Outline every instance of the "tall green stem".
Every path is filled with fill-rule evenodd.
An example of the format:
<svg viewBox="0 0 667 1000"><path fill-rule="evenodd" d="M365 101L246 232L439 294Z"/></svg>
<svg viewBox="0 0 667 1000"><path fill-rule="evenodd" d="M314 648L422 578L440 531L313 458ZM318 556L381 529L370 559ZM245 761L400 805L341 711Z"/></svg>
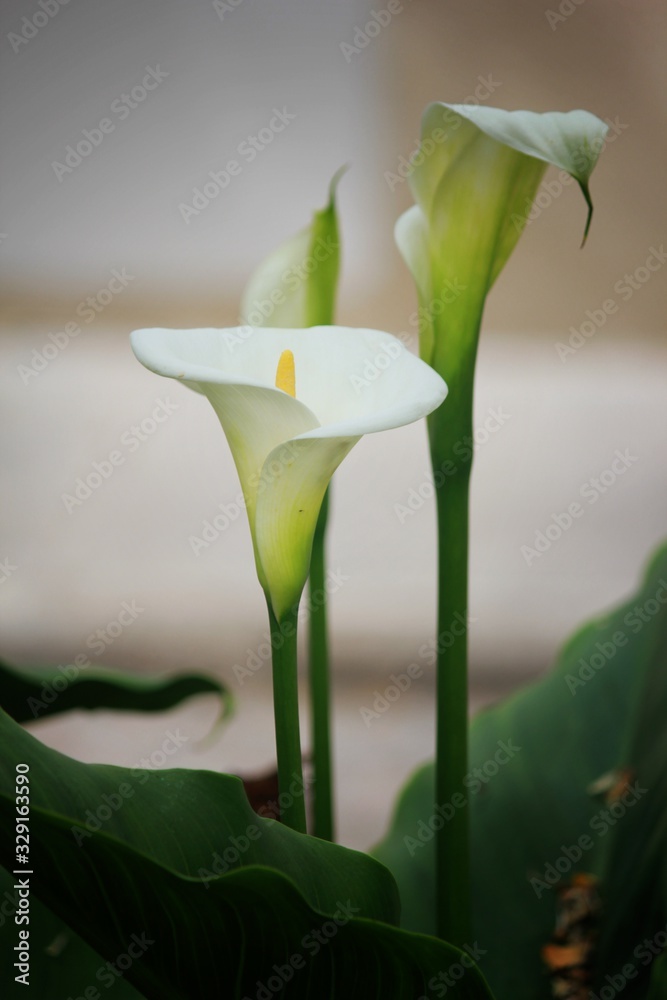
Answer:
<svg viewBox="0 0 667 1000"><path fill-rule="evenodd" d="M306 833L306 817L299 720L297 657L297 607L279 625L269 602L269 616L272 650L274 708L281 818L286 825L299 832Z"/></svg>
<svg viewBox="0 0 667 1000"><path fill-rule="evenodd" d="M448 483L439 491L437 505L440 552L438 575L439 590L438 609L437 714L436 753L436 801L440 806L449 803L456 806L456 798L466 794L463 781L468 769L467 726L468 685L467 680L467 605L468 477L463 475ZM469 806L455 808L454 814L436 833L436 866L438 893L437 932L440 937L460 946L470 941L470 920Z"/></svg>
<svg viewBox="0 0 667 1000"><path fill-rule="evenodd" d="M470 863L469 803L456 805L467 794L464 782L468 769L468 688L467 673L469 488L473 449L472 410L474 358L471 366L450 382L450 400L429 419L432 459L436 483L441 483L436 494L438 533L438 568L437 711L435 790L437 806L454 805L453 815L435 834L436 864L436 928L440 937L460 947L470 942L472 934Z"/></svg>
<svg viewBox="0 0 667 1000"><path fill-rule="evenodd" d="M314 836L333 841L334 833L330 721L330 692L327 624L327 604L325 546L329 491L327 490L319 516L313 543L309 582L310 608L309 637L309 663L310 673L312 741L315 779L314 786Z"/></svg>

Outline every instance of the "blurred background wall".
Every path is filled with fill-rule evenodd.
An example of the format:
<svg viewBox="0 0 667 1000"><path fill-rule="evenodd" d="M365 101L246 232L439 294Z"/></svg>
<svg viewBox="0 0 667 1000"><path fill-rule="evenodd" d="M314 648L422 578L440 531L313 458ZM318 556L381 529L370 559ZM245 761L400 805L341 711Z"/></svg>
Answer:
<svg viewBox="0 0 667 1000"><path fill-rule="evenodd" d="M415 300L412 282L392 243L395 219L412 202L407 183L395 181L398 167L416 146L422 109L432 99L547 111L587 108L610 122L610 138L591 182L596 211L588 244L579 250L586 209L577 190L548 172L541 205L489 299L480 356L476 411L480 437L473 491L471 587L473 694L482 701L545 669L572 627L630 593L645 560L666 532L664 275L660 269L623 297L613 287L638 271L665 238L665 8L655 0L407 0L391 5L350 0L196 0L68 0L22 0L2 7L2 188L1 192L3 533L1 556L9 567L1 585L3 652L15 661L68 661L129 600L144 609L99 660L143 670L198 666L224 675L244 703L235 734L251 733L256 767L271 758L270 715L248 724L249 704L268 706L268 669L239 689L233 670L261 642L264 615L243 512L195 555L192 542L239 491L221 431L203 401L141 369L130 354L126 335L135 326L235 325L244 281L265 254L303 225L324 202L330 177L344 162L352 165L338 189L344 258L338 321L410 333ZM333 649L343 713L340 755L366 753L379 790L399 781L416 760L431 752L430 675L370 733L357 712L390 675L413 661L434 630L434 513L431 499L403 520L395 512L429 477L423 426L363 440L337 474L331 540ZM617 450L630 456L626 469L547 552L528 563L521 550L613 463ZM82 717L76 730L40 723L44 736L87 759L111 758L115 718L107 731ZM122 442L124 463L81 504L69 508L63 498ZM562 358L556 349L610 297L619 308L575 354ZM204 207L194 194L235 159L242 167ZM133 448L131 431L168 398L171 415ZM212 763L230 768L248 758L231 735ZM150 743L153 723L123 720L124 731ZM505 414L496 433L484 432L493 412ZM92 148L83 157L67 151L86 138ZM76 337L57 339L72 321L82 330ZM349 840L368 837L349 820Z"/></svg>

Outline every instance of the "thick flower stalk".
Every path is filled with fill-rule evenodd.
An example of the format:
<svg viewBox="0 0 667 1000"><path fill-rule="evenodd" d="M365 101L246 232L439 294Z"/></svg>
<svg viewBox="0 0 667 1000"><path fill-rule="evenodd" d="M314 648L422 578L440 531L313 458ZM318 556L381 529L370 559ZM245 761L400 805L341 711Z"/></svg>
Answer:
<svg viewBox="0 0 667 1000"><path fill-rule="evenodd" d="M416 283L420 308L420 354L447 382L451 390L447 406L429 417L431 457L437 481L443 481L436 494L439 542L436 799L442 805L461 792L467 767L467 634L460 635L453 644L444 641L454 620L467 620L468 504L472 457L462 460L460 443L472 439L473 385L478 338L486 295L509 257L523 229L543 174L550 163L569 173L579 184L589 209L583 239L588 233L592 210L588 182L604 142L607 126L587 111L542 114L436 103L428 106L423 117L421 147L413 161L410 184L416 203L398 220L395 239ZM436 834L437 928L442 937L462 947L471 935L468 809L462 809Z"/></svg>
<svg viewBox="0 0 667 1000"><path fill-rule="evenodd" d="M288 791L302 776L297 695L296 628L298 604L309 572L312 544L322 501L333 472L363 435L402 426L428 415L444 400L447 390L444 381L427 365L409 353L398 340L381 331L328 327L294 330L242 327L227 330L215 329L185 330L147 329L132 333L132 347L139 361L155 373L176 379L208 397L228 440L244 494L259 580L267 599L272 632L281 632L286 642L274 645L274 702L280 790L291 800L282 817L290 825L305 832L304 798ZM367 366L389 356L393 360L369 386L361 378Z"/></svg>
<svg viewBox="0 0 667 1000"><path fill-rule="evenodd" d="M264 259L252 275L245 289L242 305L243 320L251 325L279 328L301 328L333 324L340 263L340 244L336 205L336 189L343 170L333 177L326 207L314 213L310 224L277 248ZM321 839L334 840L334 823L328 631L327 625L326 556L326 535L330 488L323 499L313 540L309 581L308 657L311 718L311 740L314 776L313 795L313 834Z"/></svg>

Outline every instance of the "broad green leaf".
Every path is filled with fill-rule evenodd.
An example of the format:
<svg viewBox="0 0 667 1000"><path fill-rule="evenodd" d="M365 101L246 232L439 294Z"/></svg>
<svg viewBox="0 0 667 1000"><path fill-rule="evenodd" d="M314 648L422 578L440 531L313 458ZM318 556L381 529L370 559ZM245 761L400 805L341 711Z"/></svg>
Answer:
<svg viewBox="0 0 667 1000"><path fill-rule="evenodd" d="M331 324L333 320L340 259L340 241L335 200L337 186L346 168L342 168L333 178L330 187L328 204L325 208L314 213L311 224L270 253L251 276L244 292L241 311L245 322L252 326L264 326L286 328L297 328Z"/></svg>
<svg viewBox="0 0 667 1000"><path fill-rule="evenodd" d="M80 764L42 745L3 713L0 717L0 860L9 870L15 866L15 763L28 764L30 781L30 878L32 892L108 962L127 954L131 942L140 953L124 975L148 1000L195 1000L216 997L234 1000L271 995L317 1000L328 997L401 999L423 997L430 980L455 968L463 973L462 952L440 941L402 932L388 922L397 918L397 894L388 871L371 858L292 831L253 814L237 779L205 772L168 771L139 774L112 766ZM490 995L478 970L469 967L451 995L472 1000L488 1000ZM5 954L17 927L8 922L2 929ZM95 831L84 833L86 818Z"/></svg>
<svg viewBox="0 0 667 1000"><path fill-rule="evenodd" d="M428 1000L429 986L452 974L450 994L456 1000L490 1000L491 996L479 971L457 949L433 938L410 934L389 925L355 916L355 896L342 896L334 911L326 914L308 905L291 880L275 870L253 866L235 870L214 880L206 892L201 882L175 873L101 833L75 857L66 824L59 817L35 811L34 864L49 874L47 887L40 881L40 893L115 967L121 957L127 979L149 1000L246 1000L281 996L296 1000L331 1000L343 996L352 1000ZM107 987L115 980L103 963L95 980ZM6 805L0 802L0 825L5 826ZM132 946L138 954L128 967L127 957Z"/></svg>
<svg viewBox="0 0 667 1000"><path fill-rule="evenodd" d="M222 717L231 713L233 703L231 693L218 680L194 674L179 674L167 677L144 677L101 668L80 668L73 663L63 667L12 667L0 661L0 705L16 722L25 722L75 709L112 709L126 711L157 712L166 710L195 695L210 693L218 695L222 703Z"/></svg>
<svg viewBox="0 0 667 1000"><path fill-rule="evenodd" d="M475 718L471 732L471 771L461 795L471 812L475 933L488 952L481 965L499 1000L546 1000L551 995L539 951L555 930L557 894L577 871L597 877L603 908L598 929L596 981L599 988L628 963L637 967L637 978L629 980L622 995L628 1000L646 997L650 972L634 951L644 939L652 940L667 928L667 577L667 549L662 549L650 566L641 590L631 601L583 629L566 645L552 673ZM387 839L373 853L392 870L400 887L404 927L424 932L432 931L434 907L434 862L429 824L435 815L432 765L419 770L402 793ZM519 749L498 765L498 751L502 743Z"/></svg>
<svg viewBox="0 0 667 1000"><path fill-rule="evenodd" d="M14 791L14 769L17 762L30 765L31 809L59 816L68 822L73 846L88 844L98 829L184 876L203 878L214 875L213 865L228 867L223 852L238 855L229 865L265 865L280 870L293 879L310 904L327 912L341 892L355 891L364 902L364 915L398 921L398 898L393 880L384 867L365 855L300 835L276 821L262 819L251 808L239 778L213 772L178 769L152 770L80 763L43 745L4 714L0 712L0 799L10 801ZM245 839L242 851L234 841L242 835ZM304 792L295 784L294 795Z"/></svg>
<svg viewBox="0 0 667 1000"><path fill-rule="evenodd" d="M417 205L400 219L396 231L397 244L417 284L422 312L421 353L448 380L461 364L473 362L485 297L510 255L524 227L539 184L548 164L567 171L578 181L589 208L584 238L588 231L592 210L588 182L604 142L608 126L587 111L537 113L435 103L428 106L423 117L420 149L414 157L410 183Z"/></svg>
<svg viewBox="0 0 667 1000"><path fill-rule="evenodd" d="M0 867L0 947L3 994L4 1000L19 1000L26 997L48 1000L65 1000L69 997L83 997L86 989L93 985L102 986L98 974L106 964L106 960L69 927L63 919L57 916L32 892L30 900L30 984L28 988L16 982L9 973L17 956L11 954L17 942L17 926L14 921L18 898L14 888L18 877ZM124 978L115 980L111 997L115 1000L139 1000L143 996Z"/></svg>

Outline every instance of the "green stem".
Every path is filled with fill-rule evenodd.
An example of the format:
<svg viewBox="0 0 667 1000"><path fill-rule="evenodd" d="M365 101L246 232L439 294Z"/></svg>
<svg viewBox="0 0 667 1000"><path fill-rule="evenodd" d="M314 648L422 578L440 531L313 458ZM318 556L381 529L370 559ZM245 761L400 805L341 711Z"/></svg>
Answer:
<svg viewBox="0 0 667 1000"><path fill-rule="evenodd" d="M438 533L438 577L437 702L435 789L437 805L454 804L454 814L435 834L436 868L436 926L438 936L460 947L470 942L472 935L470 868L470 806L456 807L456 801L467 795L464 779L468 771L468 687L467 674L469 489L473 447L472 411L474 358L472 364L451 381L450 400L429 418L431 453L436 483L441 483L436 493Z"/></svg>
<svg viewBox="0 0 667 1000"><path fill-rule="evenodd" d="M313 543L309 583L310 606L309 642L312 742L314 761L314 836L331 841L334 835L330 718L330 694L327 619L326 567L325 546L329 491L327 490L319 516Z"/></svg>
<svg viewBox="0 0 667 1000"><path fill-rule="evenodd" d="M460 475L450 481L438 492L439 566L436 762L436 802L440 805L457 803L455 798L465 794L464 778L468 770L467 692L467 620L468 476ZM437 932L440 937L460 947L471 941L469 816L470 807L454 809L454 815L436 832Z"/></svg>
<svg viewBox="0 0 667 1000"><path fill-rule="evenodd" d="M286 825L299 832L306 833L306 817L299 720L297 657L297 607L278 624L269 601L269 617L272 647L274 708L281 818Z"/></svg>

